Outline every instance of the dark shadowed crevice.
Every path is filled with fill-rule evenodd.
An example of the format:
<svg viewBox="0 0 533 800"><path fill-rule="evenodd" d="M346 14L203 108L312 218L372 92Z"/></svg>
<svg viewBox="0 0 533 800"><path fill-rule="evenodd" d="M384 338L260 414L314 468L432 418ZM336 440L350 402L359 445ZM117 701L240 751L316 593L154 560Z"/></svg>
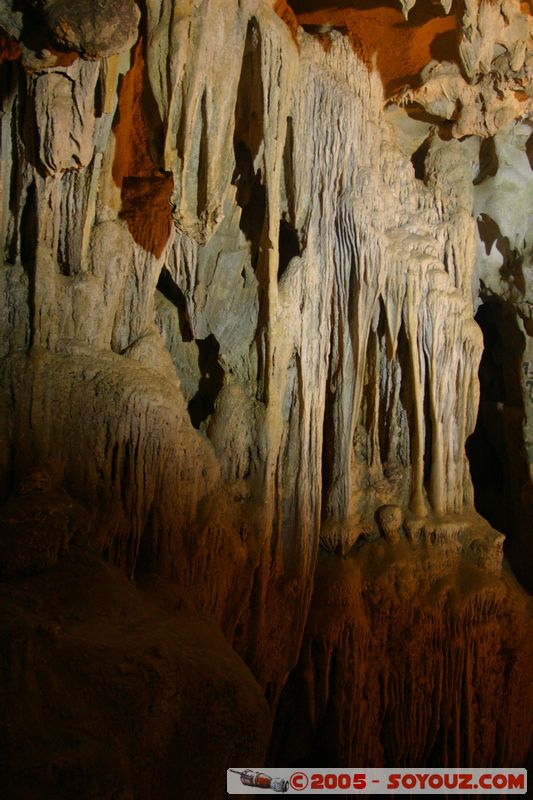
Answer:
<svg viewBox="0 0 533 800"><path fill-rule="evenodd" d="M296 180L294 168L294 125L292 117L287 117L287 129L283 157L283 175L284 179L283 184L287 205L289 221L295 226L296 212L296 193L295 188L296 184Z"/></svg>
<svg viewBox="0 0 533 800"><path fill-rule="evenodd" d="M20 232L20 245L21 261L25 268L29 271L35 267L36 251L38 236L37 209L35 184L33 181L28 188L21 219Z"/></svg>
<svg viewBox="0 0 533 800"><path fill-rule="evenodd" d="M322 454L321 477L322 487L321 491L322 503L322 520L327 519L327 501L332 488L334 468L336 456L334 415L336 401L338 403L336 386L334 380L333 370L330 357L328 368L328 378L325 389L324 414L323 420L322 443Z"/></svg>
<svg viewBox="0 0 533 800"><path fill-rule="evenodd" d="M479 156L479 172L473 182L474 186L482 183L486 178L495 176L498 170L499 164L498 158L496 150L494 137L490 137L481 141Z"/></svg>
<svg viewBox="0 0 533 800"><path fill-rule="evenodd" d="M283 276L291 260L295 257L300 255L300 246L297 232L290 223L283 219L280 221L279 236L279 254L278 281Z"/></svg>
<svg viewBox="0 0 533 800"><path fill-rule="evenodd" d="M410 353L410 347L404 323L402 322L398 330L396 354L400 369L401 383L400 382L399 401L400 405L405 411L407 424L409 432L409 453L405 453L406 461L406 465L410 464L412 456L411 452L416 436L416 421L414 395L413 384L414 379Z"/></svg>
<svg viewBox="0 0 533 800"><path fill-rule="evenodd" d="M383 379L381 368L382 359L387 360L387 333L386 314L382 298L380 297L379 301L380 309L379 321L376 338L377 354L379 360L376 366L376 370L375 379L380 391L379 391L377 420L379 453L379 459L382 467L385 467L389 459L390 435L389 398L386 392L386 384Z"/></svg>
<svg viewBox="0 0 533 800"><path fill-rule="evenodd" d="M304 682L299 679L298 669L294 669L289 675L276 710L272 737L267 762L285 766L304 767L311 766L310 755L312 745L313 725L311 717L310 699ZM318 643L313 643L313 650L319 647Z"/></svg>
<svg viewBox="0 0 533 800"><path fill-rule="evenodd" d="M208 132L207 101L206 92L204 91L201 102L201 130L198 163L198 181L197 204L197 214L200 219L208 206L209 182L209 145Z"/></svg>
<svg viewBox="0 0 533 800"><path fill-rule="evenodd" d="M183 342L189 342L193 340L192 332L186 304L185 298L181 290L172 278L168 270L164 266L161 271L157 286L157 290L171 303L175 306L178 312L179 326L181 335Z"/></svg>
<svg viewBox="0 0 533 800"><path fill-rule="evenodd" d="M201 424L207 420L214 411L216 398L222 388L224 377L224 371L218 361L219 349L219 344L214 335L210 334L207 338L197 341L199 354L198 360L201 377L198 390L187 406L191 420L195 428L200 428Z"/></svg>
<svg viewBox="0 0 533 800"><path fill-rule="evenodd" d="M532 131L526 142L525 150L528 160L530 168L533 170L533 131Z"/></svg>
<svg viewBox="0 0 533 800"><path fill-rule="evenodd" d="M266 212L266 189L263 183L261 171L254 172L252 156L245 142L240 141L235 144L235 151L236 165L232 181L237 188L236 200L241 209L240 227L246 238L250 243L252 269L256 271L261 235L263 230Z"/></svg>
<svg viewBox="0 0 533 800"><path fill-rule="evenodd" d="M102 77L100 76L96 82L95 89L94 100L95 118L101 118L104 112L104 89Z"/></svg>
<svg viewBox="0 0 533 800"><path fill-rule="evenodd" d="M260 150L263 139L263 87L261 67L261 40L259 28L255 19L251 19L248 26L240 78L237 93L234 140L235 167L232 182L236 187L236 201L242 210L240 226L251 247L251 261L254 272L257 266L260 242L266 215L266 191L261 170L256 167L256 158Z"/></svg>
<svg viewBox="0 0 533 800"><path fill-rule="evenodd" d="M505 380L501 360L502 344L496 321L496 314L500 311L499 306L481 306L475 318L483 331L484 349L479 369L480 387L480 407L475 432L469 437L466 448L474 487L476 509L498 530L508 534L513 513L509 500L509 487L506 487L505 464L506 460L503 428L502 411L506 398Z"/></svg>
<svg viewBox="0 0 533 800"><path fill-rule="evenodd" d="M476 509L493 527L506 535L505 551L510 563L518 578L531 588L530 566L533 524L532 505L533 490L524 438L525 413L522 377L525 339L518 325L515 307L490 296L479 308L476 319L483 333L484 349L479 369L480 391L480 404L476 427L466 445L474 491Z"/></svg>
<svg viewBox="0 0 533 800"><path fill-rule="evenodd" d="M431 141L431 137L428 137L411 156L411 162L414 168L415 176L418 180L425 181L425 161Z"/></svg>

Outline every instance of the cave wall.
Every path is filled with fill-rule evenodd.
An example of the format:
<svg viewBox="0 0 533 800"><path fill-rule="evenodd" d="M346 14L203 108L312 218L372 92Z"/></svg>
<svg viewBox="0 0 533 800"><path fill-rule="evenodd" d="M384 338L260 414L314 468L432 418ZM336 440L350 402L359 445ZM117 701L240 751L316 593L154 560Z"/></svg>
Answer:
<svg viewBox="0 0 533 800"><path fill-rule="evenodd" d="M405 557L421 581L418 592L394 593L390 614L358 598L352 613L380 632L371 664L387 646L391 618L403 631L413 624L404 604L420 607L427 636L444 636L457 624L483 654L506 627L506 614L527 621L519 586L500 576L504 530L511 565L526 586L531 580L531 268L531 239L527 224L530 191L531 15L517 1L445 4L435 16L405 19L397 8L376 7L367 39L355 10L324 25L324 4L243 1L117 0L90 14L85 3L40 2L2 5L1 241L0 482L2 533L1 575L8 588L8 609L22 602L12 587L23 581L29 594L50 591L36 580L42 574L64 581L65 563L82 564L96 553L143 595L148 577L172 588L176 613L207 614L224 634L235 670L246 669L265 755L269 736L261 692L274 712L292 669L305 670L309 636L329 653L340 645L326 618L318 635L312 609L306 629L319 551L342 571L342 557L362 560L364 595L371 590L375 558ZM507 529L486 511L466 441L478 452L491 445L506 476ZM336 732L336 758L383 760L383 737L404 723L382 692L378 701L397 721L368 725L368 749L352 749L353 733ZM495 305L504 376L505 398L486 395L487 332L473 320L488 303ZM350 679L352 648L366 648L354 625L345 633L340 682L357 706L363 683ZM434 581L453 588L460 573L477 576L458 604L429 602ZM515 691L529 711L524 649L519 636L509 649ZM414 52L433 54L428 37L456 31L453 59L418 64ZM522 727L513 725L504 723L513 733L507 750L488 745L474 752L498 760L524 758ZM414 57L406 65L385 56L389 15ZM454 719L464 711L453 684L428 693ZM418 743L397 756L423 759L431 752L428 731L420 731ZM502 419L489 425L492 444L479 432L480 362L481 409ZM39 614L20 621L24 640L34 638ZM475 751L441 744L448 763ZM478 680L503 668L480 658ZM500 602L505 609L489 621L489 607ZM468 735L486 740L475 724Z"/></svg>

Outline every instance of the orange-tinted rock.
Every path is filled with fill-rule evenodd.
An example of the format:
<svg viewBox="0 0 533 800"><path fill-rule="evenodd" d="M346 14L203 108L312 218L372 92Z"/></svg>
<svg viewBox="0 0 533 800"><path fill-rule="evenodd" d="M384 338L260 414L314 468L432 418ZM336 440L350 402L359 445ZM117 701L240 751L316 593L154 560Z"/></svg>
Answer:
<svg viewBox="0 0 533 800"><path fill-rule="evenodd" d="M147 177L129 176L124 178L122 188L122 204L121 217L125 219L134 240L145 250L159 257L168 241L172 227L172 216L169 203L169 199L173 186L172 176L156 176Z"/></svg>
<svg viewBox="0 0 533 800"><path fill-rule="evenodd" d="M275 0L273 9L284 21L289 27L294 36L296 37L298 26L298 21L296 15L286 0Z"/></svg>
<svg viewBox="0 0 533 800"><path fill-rule="evenodd" d="M300 24L304 26L331 26L347 31L350 36L355 50L370 64L375 62L388 96L406 85L416 84L420 70L433 59L454 61L458 60L457 41L457 21L454 14L447 15L432 8L430 12L423 3L419 3L406 21L397 2L346 2L333 4L323 0L295 0L291 5Z"/></svg>
<svg viewBox="0 0 533 800"><path fill-rule="evenodd" d="M436 550L426 550L420 560L405 542L391 546L376 542L367 544L342 563L331 557L319 559L316 587L298 667L289 680L280 707L274 750L279 764L324 763L331 767L384 766L482 766L519 767L526 763L530 747L533 706L530 666L533 655L533 619L526 596L511 577L495 580L466 562L446 567ZM389 549L386 566L383 557Z"/></svg>
<svg viewBox="0 0 533 800"><path fill-rule="evenodd" d="M0 64L4 61L9 61L19 59L21 52L19 44L7 33L0 28Z"/></svg>
<svg viewBox="0 0 533 800"><path fill-rule="evenodd" d="M172 222L169 200L173 187L173 176L163 174L150 157L150 145L142 105L143 83L146 79L146 74L141 41L135 47L133 64L122 83L118 106L118 115L114 130L116 141L113 169L113 179L122 192L122 208L121 215L126 221L134 240L147 251L159 257L169 238Z"/></svg>
<svg viewBox="0 0 533 800"><path fill-rule="evenodd" d="M1 585L0 639L4 659L0 703L0 726L3 736L8 727L9 770L3 759L0 780L4 796L25 800L48 797L75 797L85 800L107 797L143 798L200 800L224 796L227 765L259 764L263 761L271 726L268 707L251 673L227 643L216 624L204 616L176 610L179 598L169 581L154 581L141 590L112 567L78 546L69 558L42 576Z"/></svg>

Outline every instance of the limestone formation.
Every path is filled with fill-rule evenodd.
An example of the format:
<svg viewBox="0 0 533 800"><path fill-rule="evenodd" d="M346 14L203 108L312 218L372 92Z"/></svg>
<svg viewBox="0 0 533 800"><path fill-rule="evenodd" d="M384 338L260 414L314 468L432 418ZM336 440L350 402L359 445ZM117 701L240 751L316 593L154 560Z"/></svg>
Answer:
<svg viewBox="0 0 533 800"><path fill-rule="evenodd" d="M531 215L531 13L517 0L358 4L326 10L313 0L116 0L109 3L0 0L0 328L0 574L4 613L0 635L9 648L0 725L10 758L0 784L17 799L57 796L134 798L207 797L196 777L208 760L214 798L223 796L226 765L318 758L327 736L331 764L522 764L527 755L526 730L533 706L528 670L531 607L503 561L504 551L523 586L533 587L533 395ZM506 679L512 685L505 708L501 700ZM19 712L8 692L21 690ZM295 747L296 730L308 737Z"/></svg>
<svg viewBox="0 0 533 800"><path fill-rule="evenodd" d="M104 3L95 3L90 0L79 0L74 4L65 0L44 0L42 4L44 17L56 42L67 49L76 51L86 58L105 58L127 49L134 44L138 34L137 27L141 15L137 6L132 0L108 0Z"/></svg>
<svg viewBox="0 0 533 800"><path fill-rule="evenodd" d="M528 691L528 661L531 657L531 633L526 600L515 594L512 580L478 581L479 571L465 563L445 562L431 553L415 580L412 571L412 554L409 543L396 543L393 559L384 560L385 542L374 542L357 561L349 557L341 570L326 561L319 566L316 588L299 662L281 700L273 747L280 762L304 764L321 757L322 762L357 767L361 764L386 765L465 763L480 765L488 762L517 766L529 758L531 711L521 703ZM391 600L391 580L401 594L401 603ZM460 710L463 703L472 711L466 716ZM416 686L405 678L416 675ZM428 665L421 671L420 660Z"/></svg>
<svg viewBox="0 0 533 800"><path fill-rule="evenodd" d="M400 102L418 104L433 116L452 122L452 135L459 138L469 135L492 136L518 118L525 118L532 113L533 95L533 21L527 8L517 0L480 0L466 0L457 4L457 12L460 23L458 63L431 61L420 74L420 86L404 91Z"/></svg>
<svg viewBox="0 0 533 800"><path fill-rule="evenodd" d="M399 541L402 525L402 509L398 506L390 505L381 506L376 512L380 528L387 541L394 543Z"/></svg>

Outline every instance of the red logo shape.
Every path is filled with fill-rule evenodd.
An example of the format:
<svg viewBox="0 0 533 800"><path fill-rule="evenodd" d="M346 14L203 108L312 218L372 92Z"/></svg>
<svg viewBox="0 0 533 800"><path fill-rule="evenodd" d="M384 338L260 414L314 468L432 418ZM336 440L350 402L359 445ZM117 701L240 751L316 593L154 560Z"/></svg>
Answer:
<svg viewBox="0 0 533 800"><path fill-rule="evenodd" d="M291 788L297 791L301 791L305 789L309 784L309 780L306 774L302 772L296 772L291 775L290 782Z"/></svg>

